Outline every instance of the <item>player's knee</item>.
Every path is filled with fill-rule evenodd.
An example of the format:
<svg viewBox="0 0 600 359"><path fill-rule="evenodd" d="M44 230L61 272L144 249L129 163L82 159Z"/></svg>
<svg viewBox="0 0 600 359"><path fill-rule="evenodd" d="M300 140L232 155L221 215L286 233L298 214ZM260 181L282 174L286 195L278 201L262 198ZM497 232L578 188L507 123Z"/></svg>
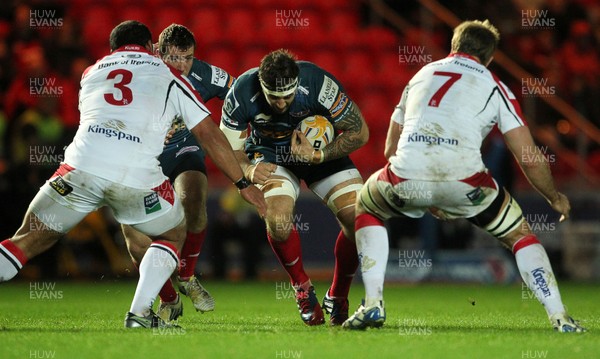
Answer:
<svg viewBox="0 0 600 359"><path fill-rule="evenodd" d="M524 237L533 234L529 225L525 219L523 219L518 227L510 232L505 236L498 239L501 243L509 249L512 249L515 243Z"/></svg>
<svg viewBox="0 0 600 359"><path fill-rule="evenodd" d="M295 225L294 211L295 197L287 195L280 195L266 198L268 208L265 220L267 227L267 232L273 241L286 241Z"/></svg>
<svg viewBox="0 0 600 359"><path fill-rule="evenodd" d="M292 230L294 224L292 221L280 220L267 221L267 229L268 233L272 240L278 242L282 242L287 240Z"/></svg>
<svg viewBox="0 0 600 359"><path fill-rule="evenodd" d="M355 212L355 205L354 205L347 207L339 211L337 215L337 218L342 226L346 231L347 232L353 232L354 230Z"/></svg>
<svg viewBox="0 0 600 359"><path fill-rule="evenodd" d="M206 210L203 210L198 213L186 217L187 231L197 233L203 231L207 226L207 217Z"/></svg>
<svg viewBox="0 0 600 359"><path fill-rule="evenodd" d="M129 251L129 252L134 261L138 263L139 264L144 256L149 246L141 243L136 242L127 247Z"/></svg>
<svg viewBox="0 0 600 359"><path fill-rule="evenodd" d="M129 226L123 226L123 233L125 237L127 248L131 256L138 264L142 259L151 242L151 239Z"/></svg>
<svg viewBox="0 0 600 359"><path fill-rule="evenodd" d="M273 241L281 242L287 240L293 228L294 224L292 216L294 215L280 212L274 213L272 212L268 214L266 219L267 231L269 235Z"/></svg>

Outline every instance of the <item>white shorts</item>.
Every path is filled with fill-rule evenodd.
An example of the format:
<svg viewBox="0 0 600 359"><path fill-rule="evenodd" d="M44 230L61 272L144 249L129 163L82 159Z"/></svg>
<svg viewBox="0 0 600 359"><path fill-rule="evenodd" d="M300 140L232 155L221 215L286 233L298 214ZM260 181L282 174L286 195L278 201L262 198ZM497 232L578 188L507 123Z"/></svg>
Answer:
<svg viewBox="0 0 600 359"><path fill-rule="evenodd" d="M55 231L66 233L76 225L89 213L105 205L111 208L117 221L123 224L128 224L148 235L155 236L163 233L177 226L184 218L184 212L177 196L167 178L160 186L149 189L140 189L128 187L73 168L66 164L62 164L49 180L42 186L30 205L30 209L42 222Z"/></svg>
<svg viewBox="0 0 600 359"><path fill-rule="evenodd" d="M486 172L481 172L462 180L438 182L404 179L397 176L391 171L389 164L372 175L367 181L360 195L361 202L366 209L383 219L387 219L401 214L413 218L421 218L428 210L436 216L444 219L467 218L473 217L487 208L498 195L498 186L495 180ZM379 203L376 198L369 190L374 181L378 191L384 199L385 203Z"/></svg>

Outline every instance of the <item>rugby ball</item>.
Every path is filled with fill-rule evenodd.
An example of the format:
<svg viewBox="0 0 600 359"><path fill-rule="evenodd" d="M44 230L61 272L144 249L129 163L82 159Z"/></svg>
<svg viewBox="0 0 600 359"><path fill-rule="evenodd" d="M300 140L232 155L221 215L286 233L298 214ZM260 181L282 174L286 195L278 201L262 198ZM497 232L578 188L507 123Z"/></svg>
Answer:
<svg viewBox="0 0 600 359"><path fill-rule="evenodd" d="M303 133L315 149L322 149L333 140L335 133L333 126L328 119L319 115L311 116L304 119L299 123L297 129Z"/></svg>

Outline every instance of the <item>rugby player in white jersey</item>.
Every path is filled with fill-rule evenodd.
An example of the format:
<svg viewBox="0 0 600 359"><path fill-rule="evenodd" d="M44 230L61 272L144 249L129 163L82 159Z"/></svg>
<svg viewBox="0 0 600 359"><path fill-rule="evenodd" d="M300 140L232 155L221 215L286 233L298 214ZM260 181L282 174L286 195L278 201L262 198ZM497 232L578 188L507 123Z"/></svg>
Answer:
<svg viewBox="0 0 600 359"><path fill-rule="evenodd" d="M174 117L180 116L214 162L238 187L243 198L257 207L260 214L265 215L266 205L261 191L246 180L225 137L210 117L198 94L179 72L152 54L151 33L145 25L136 21L125 21L114 28L110 35L111 52L83 72L79 97L80 125L72 143L66 149L64 161L50 179L42 186L30 205L22 225L13 237L0 243L0 283L12 279L28 260L47 250L89 213L103 206L109 206L119 222L129 225L150 237L153 241L139 265L140 277L130 309L125 318L125 326L149 328L167 326L152 310L152 305L161 287L179 265L178 253L185 238L184 210L168 179L162 172L157 158L163 150L163 142Z"/></svg>
<svg viewBox="0 0 600 359"><path fill-rule="evenodd" d="M541 150L536 147L513 93L487 69L499 40L498 30L487 21L465 21L454 29L450 56L446 58L426 65L414 76L404 90L399 104L393 112L387 136L385 154L390 161L385 167L372 175L365 184L357 201L355 226L357 246L366 293L363 304L342 326L349 329L360 329L383 326L386 316L383 299L384 276L388 259L388 236L382 220L403 216L420 219L427 210L442 220L464 218L489 232L514 253L518 268L525 283L543 305L554 328L561 332L580 332L585 330L566 313L546 251L526 221L518 204L505 189L499 187L482 162L480 149L482 141L494 126L498 126L507 144L530 183L561 216L561 221L569 217L570 205L566 196L556 190L547 162Z"/></svg>

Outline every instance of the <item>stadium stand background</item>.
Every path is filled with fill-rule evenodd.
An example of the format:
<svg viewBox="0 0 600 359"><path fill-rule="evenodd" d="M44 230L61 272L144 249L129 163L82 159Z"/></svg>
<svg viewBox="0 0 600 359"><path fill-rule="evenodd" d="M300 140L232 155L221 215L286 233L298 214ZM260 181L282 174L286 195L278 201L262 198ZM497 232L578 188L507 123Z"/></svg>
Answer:
<svg viewBox="0 0 600 359"><path fill-rule="evenodd" d="M194 32L198 43L196 56L226 70L235 76L258 64L265 53L284 46L296 53L299 59L315 62L337 77L363 112L371 131L370 143L351 156L363 175L367 176L385 163L382 153L389 117L407 81L424 63L420 61L404 61L398 56L409 48L435 60L447 53L451 30L441 15L426 9L433 1L283 0L183 0L179 1L65 0L61 1L3 1L0 5L0 123L0 196L1 235L5 238L13 234L19 225L27 205L41 184L55 169L78 124L77 95L79 78L84 69L108 52L108 35L115 25L128 18L147 23L156 39L163 28L174 22L184 24ZM485 3L474 0L440 1L447 10L465 19L488 18L499 27L503 36L500 49L518 64L571 105L597 129L600 124L600 3L590 0L569 1L553 0L532 2L516 0ZM550 231L555 243L550 246L556 259L563 261L564 248L559 237L577 239L584 236L588 247L571 249L570 257L592 250L599 252L599 206L600 146L568 118L537 96L527 96L522 78L512 76L505 68L494 64L492 68L518 96L538 141L546 148L560 186L574 197L574 220L568 230ZM132 272L116 223L104 210L91 215L56 248L32 262L24 276L129 276ZM439 248L460 249L488 246L489 238L484 239L462 223L437 225L426 235L429 221L407 221L389 224L397 247L409 245L435 250ZM333 237L336 233L334 220L309 194L303 193L299 206L307 229L304 248L320 248L305 254L308 262L323 267L330 267L331 249L321 250L323 241L316 235ZM491 155L489 164L508 186L513 187L533 213L549 213L532 191L499 142L491 139L484 148ZM211 196L209 215L215 217L222 209L219 199L227 183L209 161ZM553 21L553 26L537 30L525 27L522 19L538 9L538 17ZM375 9L383 3L401 23L383 19ZM207 104L217 120L220 116L220 101ZM209 271L210 242L200 264ZM273 257L268 248L263 248L266 264Z"/></svg>

